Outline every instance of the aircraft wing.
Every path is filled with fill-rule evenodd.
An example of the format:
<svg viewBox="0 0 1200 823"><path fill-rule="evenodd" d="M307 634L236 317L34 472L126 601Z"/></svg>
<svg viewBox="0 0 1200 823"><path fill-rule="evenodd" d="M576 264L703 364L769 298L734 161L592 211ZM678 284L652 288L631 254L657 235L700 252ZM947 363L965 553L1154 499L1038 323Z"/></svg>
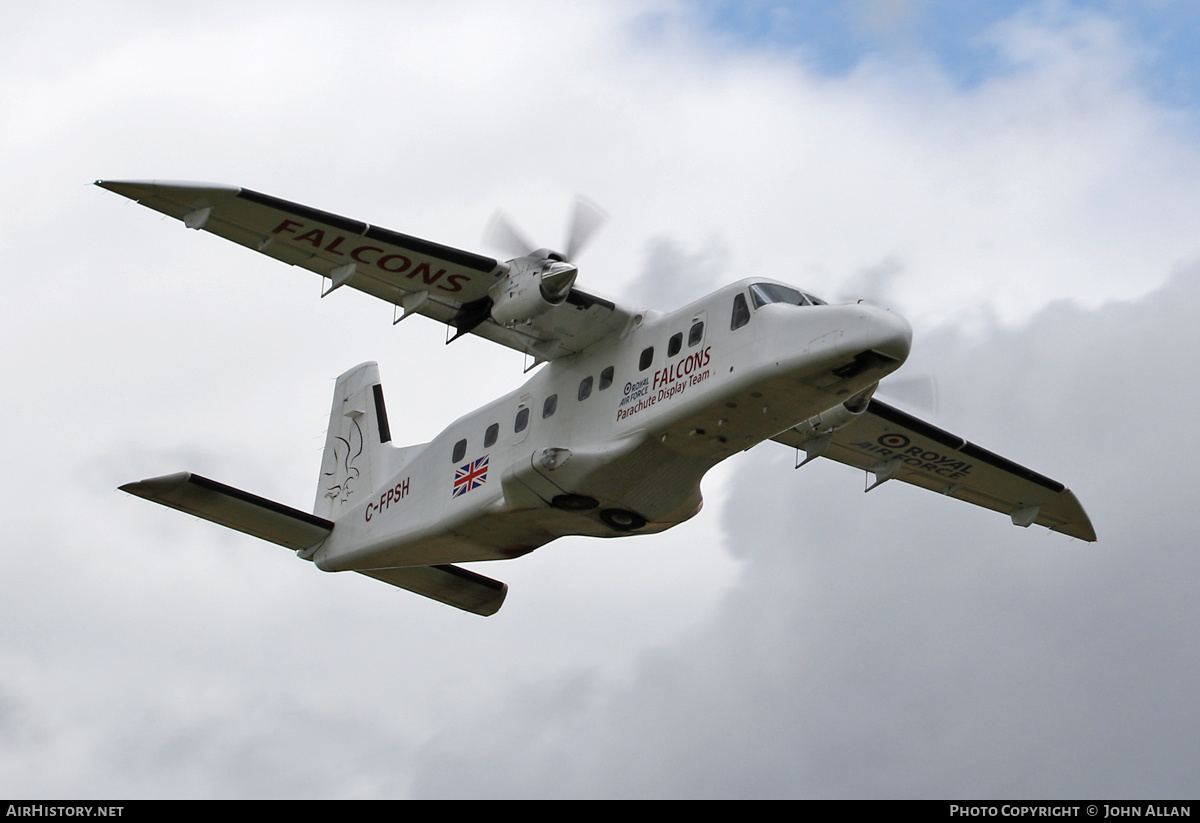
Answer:
<svg viewBox="0 0 1200 823"><path fill-rule="evenodd" d="M867 491L892 478L1010 515L1015 525L1026 526L1035 523L1085 541L1097 540L1088 516L1072 492L1061 484L873 398L865 412L830 435L827 443L791 429L773 438L775 441L870 472L877 478Z"/></svg>
<svg viewBox="0 0 1200 823"><path fill-rule="evenodd" d="M181 221L189 228L202 229L292 265L301 266L330 280L327 292L344 285L372 295L404 309L465 330L545 361L577 352L624 327L629 314L608 301L573 288L564 302L521 326L506 329L489 318L479 323L479 314L487 309L488 289L510 270L506 263L241 188L217 184L187 182L98 180L95 184Z"/></svg>

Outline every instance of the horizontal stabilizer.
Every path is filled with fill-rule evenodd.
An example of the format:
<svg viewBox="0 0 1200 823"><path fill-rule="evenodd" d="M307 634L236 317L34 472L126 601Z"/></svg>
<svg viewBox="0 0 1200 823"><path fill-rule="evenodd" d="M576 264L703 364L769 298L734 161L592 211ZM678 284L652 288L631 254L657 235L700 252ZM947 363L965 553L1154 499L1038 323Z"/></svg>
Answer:
<svg viewBox="0 0 1200 823"><path fill-rule="evenodd" d="M297 551L313 548L322 542L332 531L334 524L328 520L246 492L188 472L182 472L123 485L120 489L129 493Z"/></svg>
<svg viewBox="0 0 1200 823"><path fill-rule="evenodd" d="M411 567L358 570L362 574L392 585L481 616L489 616L497 612L505 600L508 589L506 584L453 565L435 565Z"/></svg>

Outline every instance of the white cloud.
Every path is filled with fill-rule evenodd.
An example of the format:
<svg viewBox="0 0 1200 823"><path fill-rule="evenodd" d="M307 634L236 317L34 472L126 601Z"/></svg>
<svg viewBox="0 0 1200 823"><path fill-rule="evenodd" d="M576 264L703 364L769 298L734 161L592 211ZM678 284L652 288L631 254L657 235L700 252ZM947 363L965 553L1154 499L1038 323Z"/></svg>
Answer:
<svg viewBox="0 0 1200 823"><path fill-rule="evenodd" d="M470 339L445 347L442 329L412 321L392 329L389 308L352 293L318 300L315 278L166 221L85 184L99 176L212 179L247 186L442 242L475 249L492 209L503 205L538 242L560 243L572 193L586 192L614 216L584 257L583 282L608 296L685 301L709 284L759 273L830 295L875 284L918 321L917 357L945 366L972 338L955 335L980 317L978 362L942 392L949 426L1004 453L982 428L1010 419L1059 449L1011 455L1068 481L1100 470L1094 440L1116 461L1135 430L1155 431L1189 399L1171 335L1143 348L1149 319L1102 355L1061 345L1053 318L1093 335L1092 319L1053 302L1070 299L1118 330L1123 316L1109 301L1155 294L1178 263L1196 259L1197 147L1190 120L1150 103L1132 80L1133 48L1100 16L1017 17L994 35L1014 61L1008 72L959 90L927 63L878 56L844 77L821 77L784 58L716 47L674 4L361 4L332 11L308 4L216 5L212 14L128 5L93 11L27 12L0 36L0 144L9 160L0 243L8 275L0 334L7 349L9 464L4 490L10 572L0 584L6 627L0 634L0 782L16 795L291 795L298 751L315 795L616 793L848 793L885 767L858 759L887 703L853 653L888 654L871 632L882 624L899 647L921 639L925 612L911 607L958 567L947 533L992 546L1031 536L951 508L905 520L892 546L878 520L903 515L839 474L816 490L780 460L745 455L705 484L710 506L693 522L659 538L561 542L495 571L513 587L502 614L485 622L357 578L323 576L279 551L116 493L118 483L187 467L299 507L311 500L333 377L360 360L379 359L396 436L417 441L521 380L519 358ZM839 713L805 722L831 763L828 773L790 763L789 729L762 715L800 670L812 695L849 684L858 725L847 734ZM920 788L944 734L964 753L978 700L945 713L913 691L929 749L890 789ZM778 520L753 541L721 507L768 500L765 483L822 501L802 521ZM1083 497L1127 519L1149 510L1183 534L1170 497L1184 444L1144 491ZM991 570L1002 572L997 597L1014 596L1049 572L1025 549L964 570L974 595L988 597ZM911 663L886 658L889 675L906 685L988 636L986 610ZM479 729L507 742L527 772L486 783ZM677 751L694 744L676 773L612 752ZM705 753L725 747L760 777L713 771ZM430 761L479 764L446 785L428 776ZM889 576L914 563L911 591L879 600ZM597 742L594 760L560 755L571 732ZM1025 623L1012 627L1001 662L1019 668ZM936 617L949 622L971 603L956 596L936 601ZM545 717L542 737L526 740L514 723L531 713ZM1138 392L1110 388L1105 365L1115 359ZM1075 731L1116 699L1086 707L1063 727ZM1004 418L952 397L1004 400ZM825 510L854 512L856 525L818 524ZM1023 695L1045 696L1046 684L1022 669ZM1080 396L1105 414L1076 424ZM654 686L696 676L695 693ZM837 665L817 672L807 653L836 657ZM1014 362L995 341L1029 348ZM983 690L1022 711L1033 703ZM647 728L678 736L648 743ZM782 637L799 616L803 635ZM1013 760L997 747L988 764Z"/></svg>

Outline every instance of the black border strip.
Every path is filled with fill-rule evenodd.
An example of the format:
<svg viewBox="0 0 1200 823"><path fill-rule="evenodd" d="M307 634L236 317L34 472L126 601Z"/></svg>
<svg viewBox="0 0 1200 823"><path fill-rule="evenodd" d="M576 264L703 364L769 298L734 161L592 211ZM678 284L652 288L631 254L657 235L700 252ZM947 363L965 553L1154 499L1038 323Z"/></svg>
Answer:
<svg viewBox="0 0 1200 823"><path fill-rule="evenodd" d="M352 234L361 235L368 231L368 224L257 192L243 188L238 191L238 197L246 199L252 202L330 225Z"/></svg>
<svg viewBox="0 0 1200 823"><path fill-rule="evenodd" d="M429 256L471 269L486 273L493 271L498 264L496 260L375 226L368 226L366 233L366 237L395 245L408 250Z"/></svg>
<svg viewBox="0 0 1200 823"><path fill-rule="evenodd" d="M507 584L457 566L448 564L437 564L430 567L459 578L467 582L472 583L486 587L495 591L503 591Z"/></svg>
<svg viewBox="0 0 1200 823"><path fill-rule="evenodd" d="M940 444L956 450L960 449L968 444L966 440L951 433L927 423L900 410L873 398L869 405L869 411L887 421L909 429Z"/></svg>
<svg viewBox="0 0 1200 823"><path fill-rule="evenodd" d="M191 483L203 489L225 495L236 499L303 522L310 525L333 531L334 523L326 519L244 491L196 474L190 474L187 482Z"/></svg>
<svg viewBox="0 0 1200 823"><path fill-rule="evenodd" d="M909 429L940 444L956 450L974 459L1058 493L1064 491L1066 487L1062 484L981 447L875 399L871 399L869 410L877 416L887 421Z"/></svg>
<svg viewBox="0 0 1200 823"><path fill-rule="evenodd" d="M375 405L378 422L378 429L381 443L388 443L391 439L390 429L387 416L382 387L381 384L373 384L373 392Z"/></svg>
<svg viewBox="0 0 1200 823"><path fill-rule="evenodd" d="M251 190L243 188L236 195L251 202L329 225L349 233L389 243L404 249L436 258L467 268L483 272L492 272L498 264L496 260L368 224Z"/></svg>
<svg viewBox="0 0 1200 823"><path fill-rule="evenodd" d="M1023 478L1057 493L1064 491L1066 487L1062 484L976 445L968 442L961 450L964 454Z"/></svg>

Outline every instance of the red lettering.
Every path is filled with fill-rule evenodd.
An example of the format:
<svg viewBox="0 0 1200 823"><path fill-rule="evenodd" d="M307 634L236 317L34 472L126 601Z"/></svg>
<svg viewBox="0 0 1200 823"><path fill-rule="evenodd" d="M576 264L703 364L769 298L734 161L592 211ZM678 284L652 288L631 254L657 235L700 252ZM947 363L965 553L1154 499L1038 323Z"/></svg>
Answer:
<svg viewBox="0 0 1200 823"><path fill-rule="evenodd" d="M411 266L411 261L402 255L396 254L391 254L380 258L376 264L380 269L390 273L399 273L404 271ZM401 261L401 265L397 268L392 268L385 264L389 261L397 260ZM410 274L409 277L414 276Z"/></svg>
<svg viewBox="0 0 1200 823"><path fill-rule="evenodd" d="M398 503L408 495L410 478L406 478L402 481L398 482L395 486L387 489L380 495L378 503L372 502L367 503L364 514L366 522L371 522L373 515L380 514L389 509L392 503Z"/></svg>
<svg viewBox="0 0 1200 823"><path fill-rule="evenodd" d="M300 227L304 224L290 220L284 219L272 232L272 234L278 234L285 231L292 233L296 233L292 227Z"/></svg>
<svg viewBox="0 0 1200 823"><path fill-rule="evenodd" d="M364 259L361 254L366 251L383 252L382 248L367 246L356 247L351 253L350 256L356 261L370 266L371 261Z"/></svg>
<svg viewBox="0 0 1200 823"><path fill-rule="evenodd" d="M429 264L422 262L411 273L407 275L410 280L420 274L421 274L425 284L434 284L447 270L441 269L435 274L431 274Z"/></svg>
<svg viewBox="0 0 1200 823"><path fill-rule="evenodd" d="M340 256L344 256L342 252L337 251L337 249L346 238L339 234L331 243L325 247L326 251L336 254Z"/></svg>
<svg viewBox="0 0 1200 823"><path fill-rule="evenodd" d="M449 292L457 292L462 290L462 283L458 281L469 281L469 275L461 274L455 274L447 276L445 283L437 285L439 289Z"/></svg>
<svg viewBox="0 0 1200 823"><path fill-rule="evenodd" d="M692 353L677 363L668 363L665 368L655 372L653 379L653 389L683 379L709 363L711 358L711 347L706 347L704 350Z"/></svg>
<svg viewBox="0 0 1200 823"><path fill-rule="evenodd" d="M315 248L319 248L324 239L324 231L317 229L313 229L306 233L297 237L296 242L304 241L312 244Z"/></svg>

